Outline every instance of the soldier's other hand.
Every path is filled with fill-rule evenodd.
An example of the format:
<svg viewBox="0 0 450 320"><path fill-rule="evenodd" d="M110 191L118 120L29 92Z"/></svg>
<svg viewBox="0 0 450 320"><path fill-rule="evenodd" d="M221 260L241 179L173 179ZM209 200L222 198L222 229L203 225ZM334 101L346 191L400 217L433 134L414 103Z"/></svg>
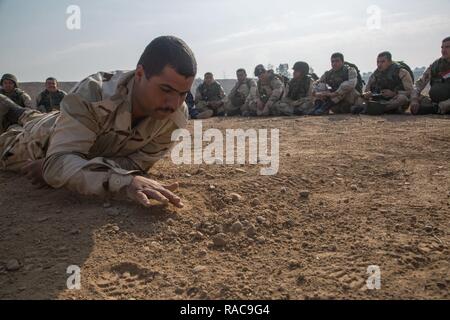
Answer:
<svg viewBox="0 0 450 320"><path fill-rule="evenodd" d="M363 93L363 98L368 100L372 98L372 92L368 91L370 92L367 92Z"/></svg>
<svg viewBox="0 0 450 320"><path fill-rule="evenodd" d="M410 108L411 113L413 114L417 114L419 111L420 105L418 101L414 101L414 99L411 103Z"/></svg>
<svg viewBox="0 0 450 320"><path fill-rule="evenodd" d="M381 91L382 96L386 98L392 98L396 95L394 91L387 89L385 89Z"/></svg>
<svg viewBox="0 0 450 320"><path fill-rule="evenodd" d="M162 185L157 181L140 176L135 176L127 189L127 195L133 200L147 207L151 206L150 199L155 200L163 204L171 203L177 207L181 209L184 205L179 197L173 193L178 187L178 182L170 185Z"/></svg>
<svg viewBox="0 0 450 320"><path fill-rule="evenodd" d="M40 188L42 188L48 186L43 177L43 165L44 159L39 159L41 160L28 160L26 164L22 167L22 173L30 180L32 184Z"/></svg>

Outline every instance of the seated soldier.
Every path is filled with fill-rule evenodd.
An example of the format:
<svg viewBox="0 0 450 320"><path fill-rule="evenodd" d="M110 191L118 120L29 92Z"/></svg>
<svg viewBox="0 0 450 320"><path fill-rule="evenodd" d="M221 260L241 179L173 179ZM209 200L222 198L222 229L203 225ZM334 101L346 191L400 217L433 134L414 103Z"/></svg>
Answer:
<svg viewBox="0 0 450 320"><path fill-rule="evenodd" d="M442 51L442 57L434 62L417 81L412 92L411 113L415 115L428 114L433 114L438 113L443 114L450 113L450 36L443 40L441 49ZM429 83L431 87L430 88L429 97L421 95L422 92Z"/></svg>
<svg viewBox="0 0 450 320"><path fill-rule="evenodd" d="M409 101L413 87L413 79L408 68L403 62L393 62L391 53L386 51L379 54L377 58L377 69L370 77L362 97L352 109L352 113L369 113L373 114L392 113L403 113L409 108ZM368 107L376 109L368 112Z"/></svg>
<svg viewBox="0 0 450 320"><path fill-rule="evenodd" d="M225 115L225 95L224 91L222 87L214 78L212 73L208 72L204 76L204 80L202 84L199 85L196 91L195 100L195 104L197 109L199 113L197 117L199 119L204 119L209 118L213 116L221 116Z"/></svg>
<svg viewBox="0 0 450 320"><path fill-rule="evenodd" d="M198 114L198 110L195 107L194 97L193 96L191 92L189 91L186 96L185 102L188 108L189 115L190 119L197 119Z"/></svg>
<svg viewBox="0 0 450 320"><path fill-rule="evenodd" d="M60 104L62 100L66 95L66 92L58 89L58 83L56 79L52 77L46 79L45 85L46 89L37 96L36 102L37 110L46 113L56 110L60 110Z"/></svg>
<svg viewBox="0 0 450 320"><path fill-rule="evenodd" d="M19 83L17 77L11 74L4 74L0 81L0 87L1 85L0 94L4 95L10 99L19 106L27 108L32 108L32 100L30 96L26 92L19 88Z"/></svg>
<svg viewBox="0 0 450 320"><path fill-rule="evenodd" d="M293 77L287 85L282 100L278 102L276 102L270 112L275 115L289 116L294 115L306 115L311 113L314 109L313 96L312 96L314 80L309 73L309 65L305 62L296 62L293 68L294 72Z"/></svg>
<svg viewBox="0 0 450 320"><path fill-rule="evenodd" d="M315 87L326 86L326 90L320 91L313 89L313 95L315 98L315 109L313 112L314 115L319 115L328 114L330 110L334 113L349 113L352 107L355 103L360 94L356 89L358 82L358 73L355 67L345 62L343 54L339 53L334 53L331 57L331 61L332 69L328 71L316 82Z"/></svg>
<svg viewBox="0 0 450 320"><path fill-rule="evenodd" d="M256 100L256 110L251 108L246 116L268 116L277 113L274 109L274 104L282 99L284 88L284 83L282 79L271 70L266 70L263 65L258 65L255 69L255 76L258 77L257 85Z"/></svg>
<svg viewBox="0 0 450 320"><path fill-rule="evenodd" d="M257 86L256 82L252 79L248 78L245 69L238 69L236 72L237 78L237 82L233 88L228 96L228 101L226 104L225 108L227 116L243 115L241 114L246 113L251 109L256 109L256 96Z"/></svg>

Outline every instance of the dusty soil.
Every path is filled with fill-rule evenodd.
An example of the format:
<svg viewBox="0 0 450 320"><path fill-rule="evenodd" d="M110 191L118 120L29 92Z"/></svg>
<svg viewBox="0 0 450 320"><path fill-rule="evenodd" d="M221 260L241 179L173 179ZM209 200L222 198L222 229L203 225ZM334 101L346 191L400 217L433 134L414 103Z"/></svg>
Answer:
<svg viewBox="0 0 450 320"><path fill-rule="evenodd" d="M259 165L230 166L226 165L174 165L168 160L159 163L152 171L156 178L166 181L180 181L180 193L186 205L184 209L158 206L146 209L124 201L110 200L110 206L102 199L87 198L62 190L37 190L22 176L5 172L0 172L0 299L10 299L318 299L450 299L450 269L450 117L427 117L397 116L377 117L332 116L320 118L214 119L203 122L204 128L280 128L280 170L276 176L260 176ZM368 265L378 265L381 271L381 290L368 290L366 284ZM78 265L81 269L81 290L67 290L68 265ZM238 193L242 199L232 199L231 193ZM224 234L221 238L212 243L218 233Z"/></svg>

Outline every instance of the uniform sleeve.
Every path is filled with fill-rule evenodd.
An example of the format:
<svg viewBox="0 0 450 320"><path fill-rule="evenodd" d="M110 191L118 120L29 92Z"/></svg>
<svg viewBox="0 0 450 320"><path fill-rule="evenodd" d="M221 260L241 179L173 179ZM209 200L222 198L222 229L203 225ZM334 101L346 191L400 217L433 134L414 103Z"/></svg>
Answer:
<svg viewBox="0 0 450 320"><path fill-rule="evenodd" d="M364 92L370 92L372 86L375 81L375 76L372 74L369 78L369 79L365 87Z"/></svg>
<svg viewBox="0 0 450 320"><path fill-rule="evenodd" d="M409 97L410 97L413 90L413 86L414 86L412 77L408 71L404 69L401 69L399 73L399 76L402 82L403 86L405 90L403 91L399 91L399 93L403 94Z"/></svg>
<svg viewBox="0 0 450 320"><path fill-rule="evenodd" d="M341 84L337 90L336 93L341 96L346 94L352 91L356 88L357 82L357 72L354 68L350 67L348 72L349 76L349 79Z"/></svg>
<svg viewBox="0 0 450 320"><path fill-rule="evenodd" d="M429 66L420 78L416 81L411 95L413 99L418 99L421 93L430 82L431 80L431 66Z"/></svg>
<svg viewBox="0 0 450 320"><path fill-rule="evenodd" d="M23 104L24 102L24 107L32 109L35 109L33 105L31 97L26 93L24 91L22 94Z"/></svg>
<svg viewBox="0 0 450 320"><path fill-rule="evenodd" d="M257 97L257 86L256 82L252 80L250 83L249 94L246 100L247 102L256 101Z"/></svg>
<svg viewBox="0 0 450 320"><path fill-rule="evenodd" d="M219 84L220 90L219 92L221 100L222 101L225 103L226 101L226 95L224 90L222 86L222 85Z"/></svg>
<svg viewBox="0 0 450 320"><path fill-rule="evenodd" d="M195 102L196 106L200 101L203 101L203 98L201 93L199 89L199 87L197 87L195 94Z"/></svg>
<svg viewBox="0 0 450 320"><path fill-rule="evenodd" d="M279 100L282 96L284 89L284 85L282 81L277 78L271 81L273 82L271 83L272 87L272 93L270 97L269 98L268 102L273 103Z"/></svg>
<svg viewBox="0 0 450 320"><path fill-rule="evenodd" d="M61 102L61 113L55 125L54 132L50 139L50 143L44 163L43 170L44 179L51 186L57 188L64 187L84 195L104 195L110 192L118 192L123 188L130 184L135 172L121 168L119 164L112 160L100 157L88 160L87 155L103 125L101 120L92 107L92 104L84 100L80 95L70 94Z"/></svg>

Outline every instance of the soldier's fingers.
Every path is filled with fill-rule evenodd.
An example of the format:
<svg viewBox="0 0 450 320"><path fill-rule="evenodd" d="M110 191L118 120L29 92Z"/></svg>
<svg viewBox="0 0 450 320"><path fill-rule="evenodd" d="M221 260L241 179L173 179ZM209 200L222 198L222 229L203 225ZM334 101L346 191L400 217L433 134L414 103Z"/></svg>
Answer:
<svg viewBox="0 0 450 320"><path fill-rule="evenodd" d="M135 200L141 204L147 207L150 206L150 202L147 196L141 191L137 191L134 196Z"/></svg>
<svg viewBox="0 0 450 320"><path fill-rule="evenodd" d="M142 192L146 195L152 199L153 199L164 204L166 204L170 201L158 191L153 189L143 189Z"/></svg>
<svg viewBox="0 0 450 320"><path fill-rule="evenodd" d="M168 199L174 205L181 208L183 205L180 198L176 195L167 189L162 188L157 190Z"/></svg>
<svg viewBox="0 0 450 320"><path fill-rule="evenodd" d="M177 190L179 186L178 182L176 182L170 185L163 185L164 188L171 191L175 191Z"/></svg>

